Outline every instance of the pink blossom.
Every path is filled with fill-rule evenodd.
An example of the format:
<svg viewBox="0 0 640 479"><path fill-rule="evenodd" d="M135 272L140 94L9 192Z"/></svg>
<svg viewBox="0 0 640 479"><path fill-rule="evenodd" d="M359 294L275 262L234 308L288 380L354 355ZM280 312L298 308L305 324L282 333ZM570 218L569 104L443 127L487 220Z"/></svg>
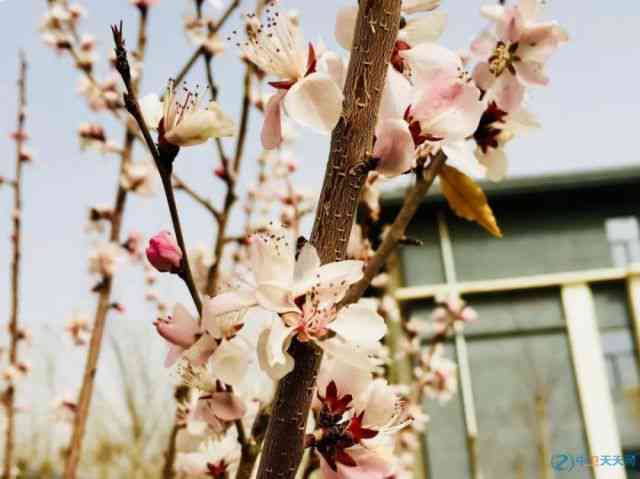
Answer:
<svg viewBox="0 0 640 479"><path fill-rule="evenodd" d="M472 52L483 60L476 67L472 76L480 88L486 92L487 100L496 102L499 108L507 112L513 112L521 106L524 98L525 85L547 85L549 80L544 70L544 64L555 50L562 44L568 41L567 33L555 22L536 22L540 6L538 0L522 0L516 5L510 6L494 5L482 7L482 14L496 23L494 29L482 32L471 45Z"/></svg>
<svg viewBox="0 0 640 479"><path fill-rule="evenodd" d="M250 31L245 42L238 44L247 58L264 72L277 78L271 85L280 90L272 95L265 108L265 117L261 137L264 149L276 149L283 141L282 123L283 108L289 117L301 124L323 133L329 133L336 124L341 114L343 95L337 83L331 75L318 69L318 57L314 44L305 44L298 25L288 15L280 13L276 6L277 2L271 2L266 10L266 21L261 25L253 15L249 15L247 19Z"/></svg>
<svg viewBox="0 0 640 479"><path fill-rule="evenodd" d="M155 269L161 272L169 272L176 273L180 271L183 254L180 248L173 238L173 235L167 231L162 231L151 238L148 246L146 250L146 255L148 260Z"/></svg>

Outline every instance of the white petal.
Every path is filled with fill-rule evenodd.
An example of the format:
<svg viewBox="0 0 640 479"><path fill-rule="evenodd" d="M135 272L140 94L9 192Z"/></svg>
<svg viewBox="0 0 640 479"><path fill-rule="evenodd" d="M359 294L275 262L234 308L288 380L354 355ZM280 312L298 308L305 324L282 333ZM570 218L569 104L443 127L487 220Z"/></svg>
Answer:
<svg viewBox="0 0 640 479"><path fill-rule="evenodd" d="M276 313L283 313L291 311L298 311L298 308L293 301L294 299L290 291L289 286L273 282L261 282L256 289L256 298L259 305L263 308Z"/></svg>
<svg viewBox="0 0 640 479"><path fill-rule="evenodd" d="M491 54L497 43L497 39L491 30L484 30L473 40L470 46L471 52L478 57L483 58L487 58Z"/></svg>
<svg viewBox="0 0 640 479"><path fill-rule="evenodd" d="M225 340L222 341L211 357L209 365L213 374L224 383L235 386L242 382L246 373L249 362L248 363L249 352L240 340L234 339L229 341Z"/></svg>
<svg viewBox="0 0 640 479"><path fill-rule="evenodd" d="M422 12L426 12L431 11L439 7L440 3L440 0L402 0L401 10L403 14L410 14Z"/></svg>
<svg viewBox="0 0 640 479"><path fill-rule="evenodd" d="M158 94L149 94L142 98L139 103L143 118L144 118L145 122L150 129L156 130L163 116L163 104L160 100Z"/></svg>
<svg viewBox="0 0 640 479"><path fill-rule="evenodd" d="M497 182L501 180L506 176L508 165L507 158L503 148L489 148L486 155L477 151L476 156L478 160L486 169L486 177L492 181Z"/></svg>
<svg viewBox="0 0 640 479"><path fill-rule="evenodd" d="M452 166L468 176L475 177L480 177L484 175L485 169L480 165L475 156L469 141L462 140L443 143L442 148L443 152L447 155L447 165Z"/></svg>
<svg viewBox="0 0 640 479"><path fill-rule="evenodd" d="M458 77L460 68L462 68L462 62L460 56L451 50L434 43L422 43L408 50L401 51L400 54L409 64L411 69L411 73L414 83L417 87L428 86L435 81L441 81L444 79L454 79Z"/></svg>
<svg viewBox="0 0 640 479"><path fill-rule="evenodd" d="M250 307L257 304L254 291L246 290L232 290L220 294L204 302L203 316L203 320L205 328L211 318Z"/></svg>
<svg viewBox="0 0 640 479"><path fill-rule="evenodd" d="M318 69L328 74L338 86L341 91L344 87L344 85L346 78L346 65L344 60L338 55L328 50L327 52L323 53L318 62Z"/></svg>
<svg viewBox="0 0 640 479"><path fill-rule="evenodd" d="M348 342L356 344L368 349L375 348L379 341L383 338L387 331L387 327L383 319L376 311L377 305L373 302L362 300L357 303L349 306L340 310L335 320L329 324L329 328L335 332Z"/></svg>
<svg viewBox="0 0 640 479"><path fill-rule="evenodd" d="M258 357L261 369L269 375L273 380L279 380L293 370L294 364L294 360L286 351L291 343L292 337L290 329L286 327L279 317L273 321L272 325L264 330L260 335L258 342Z"/></svg>
<svg viewBox="0 0 640 479"><path fill-rule="evenodd" d="M436 11L429 15L410 19L401 31L402 37L410 45L417 45L422 43L433 42L439 39L445 29L447 21L447 14L441 11Z"/></svg>
<svg viewBox="0 0 640 479"><path fill-rule="evenodd" d="M249 251L251 268L256 278L256 283L275 283L284 285L290 283L293 278L295 259L295 245L290 232L282 228L275 228L267 233L252 236Z"/></svg>
<svg viewBox="0 0 640 479"><path fill-rule="evenodd" d="M264 115L263 125L261 133L261 139L263 147L268 150L275 149L279 147L283 141L282 126L282 102L286 94L286 91L280 91L271 96L265 108Z"/></svg>
<svg viewBox="0 0 640 479"><path fill-rule="evenodd" d="M220 108L216 102L211 102L207 110L201 110L185 114L183 119L169 131L165 135L167 141L175 145L182 146L192 146L204 143L212 138L231 136L235 135L235 126L233 122Z"/></svg>
<svg viewBox="0 0 640 479"><path fill-rule="evenodd" d="M509 71L505 71L497 78L491 89L490 98L494 99L499 108L508 113L515 111L521 108L524 98L525 89L524 85L520 82L516 76L512 75Z"/></svg>
<svg viewBox="0 0 640 479"><path fill-rule="evenodd" d="M336 384L339 396L350 394L354 397L360 396L367 392L368 387L371 382L371 376L370 372L364 369L356 367L346 362L344 362L338 357L325 357L319 373L317 381L318 393L324 395L328 384L332 381Z"/></svg>
<svg viewBox="0 0 640 479"><path fill-rule="evenodd" d="M513 64L520 78L525 82L532 85L538 85L545 86L549 83L549 79L544 70L544 65L541 63L529 61L525 62L517 62Z"/></svg>
<svg viewBox="0 0 640 479"><path fill-rule="evenodd" d="M318 268L322 265L316 249L309 241L302 247L295 265L294 276L294 280L296 283L301 282L308 282L313 279L313 276Z"/></svg>
<svg viewBox="0 0 640 479"><path fill-rule="evenodd" d="M365 409L365 414L363 420L364 426L374 426L380 428L388 424L397 412L398 399L392 387L383 379L376 379L369 386L367 402Z"/></svg>
<svg viewBox="0 0 640 479"><path fill-rule="evenodd" d="M339 9L336 20L335 31L335 38L339 45L348 50L351 50L353 39L357 17L358 11L358 5L353 6L347 6Z"/></svg>
<svg viewBox="0 0 640 479"><path fill-rule="evenodd" d="M380 362L371 357L371 352L351 343L347 343L337 337L316 343L331 357L338 358L343 362L362 370L371 372L375 370Z"/></svg>
<svg viewBox="0 0 640 479"><path fill-rule="evenodd" d="M340 117L342 109L343 94L338 86L328 74L320 72L311 74L299 81L290 89L285 97L284 103L287 114L294 120L302 125L309 127L323 133L329 133L336 125Z"/></svg>
<svg viewBox="0 0 640 479"><path fill-rule="evenodd" d="M518 8L525 22L531 22L535 21L538 16L540 8L540 0L519 0Z"/></svg>

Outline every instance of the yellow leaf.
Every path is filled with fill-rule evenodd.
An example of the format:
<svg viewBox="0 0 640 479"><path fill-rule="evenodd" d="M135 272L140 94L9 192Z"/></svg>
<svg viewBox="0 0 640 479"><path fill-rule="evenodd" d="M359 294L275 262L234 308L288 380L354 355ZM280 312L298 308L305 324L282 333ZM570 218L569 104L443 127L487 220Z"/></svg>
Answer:
<svg viewBox="0 0 640 479"><path fill-rule="evenodd" d="M458 216L471 221L475 221L496 237L502 237L501 231L497 224L496 219L481 188L471 178L454 168L445 165L440 172L441 188L443 194L446 198L451 208Z"/></svg>

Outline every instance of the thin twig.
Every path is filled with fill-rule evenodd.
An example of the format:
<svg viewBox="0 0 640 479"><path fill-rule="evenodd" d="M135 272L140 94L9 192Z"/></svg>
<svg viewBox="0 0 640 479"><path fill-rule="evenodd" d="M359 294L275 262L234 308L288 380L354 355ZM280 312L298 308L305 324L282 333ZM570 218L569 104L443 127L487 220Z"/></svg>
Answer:
<svg viewBox="0 0 640 479"><path fill-rule="evenodd" d="M173 177L174 187L177 191L182 191L212 214L214 217L218 218L219 212L215 208L212 203L212 202L205 198L188 185L180 178L174 173Z"/></svg>
<svg viewBox="0 0 640 479"><path fill-rule="evenodd" d="M406 194L402 207L375 254L367 263L362 280L353 285L341 303L342 307L358 301L363 295L373 279L378 273L396 247L405 237L406 229L417 211L419 205L428 192L435 179L446 160L446 156L441 152L435 156L424 170L420 168L416 175L416 183Z"/></svg>
<svg viewBox="0 0 640 479"><path fill-rule="evenodd" d="M23 154L23 145L27 138L25 130L26 110L26 85L27 65L25 57L21 52L20 59L20 66L18 82L18 101L17 126L14 136L16 143L15 178L13 182L14 204L12 241L13 255L11 273L11 304L9 330L10 337L9 358L9 364L16 368L18 364L18 346L22 337L18 325L19 300L22 218L22 175L24 159ZM15 446L15 386L12 381L8 386L1 399L6 409L6 424L4 456L3 479L8 479L12 477L13 457Z"/></svg>
<svg viewBox="0 0 640 479"><path fill-rule="evenodd" d="M85 367L82 384L78 400L78 405L74 420L72 436L69 444L67 460L65 464L64 479L76 479L89 410L93 393L98 360L101 351L104 332L108 312L111 308L110 298L113 282L113 276L105 276L100 283L98 302ZM109 238L110 242L119 242L128 191L121 184L120 179L130 162L136 135L130 128L126 127L124 146L121 156L120 169L118 176L118 183ZM142 63L145 54L147 17L146 13L141 11L139 22L138 41L138 57ZM140 76L132 87L137 88Z"/></svg>
<svg viewBox="0 0 640 479"><path fill-rule="evenodd" d="M151 136L150 132L142 114L134 86L131 81L131 76L123 34L122 21L119 26L112 27L116 56L116 67L121 76L127 91L124 95L125 105L127 109L136 121L159 172L177 241L183 253L179 275L185 282L200 315L202 311L202 303L193 278L188 258L188 254L181 225L172 183L173 162L179 151L179 147L167 148L158 148Z"/></svg>

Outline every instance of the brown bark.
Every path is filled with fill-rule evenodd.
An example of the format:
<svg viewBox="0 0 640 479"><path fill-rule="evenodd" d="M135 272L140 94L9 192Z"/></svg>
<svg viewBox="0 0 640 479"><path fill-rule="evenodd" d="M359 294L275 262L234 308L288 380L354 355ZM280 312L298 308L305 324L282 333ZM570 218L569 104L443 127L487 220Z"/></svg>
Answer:
<svg viewBox="0 0 640 479"><path fill-rule="evenodd" d="M20 70L18 82L18 102L17 127L15 136L16 144L16 155L15 178L13 183L14 205L12 245L13 253L11 271L11 307L9 329L10 338L9 357L9 364L15 366L18 361L18 347L21 337L18 325L19 301L19 288L21 247L22 211L22 171L23 163L22 150L26 135L24 128L26 116L26 76L27 66L25 58L21 54L20 63ZM12 382L6 390L3 399L6 410L6 423L4 461L2 479L10 479L11 475L15 445L15 387Z"/></svg>
<svg viewBox="0 0 640 479"><path fill-rule="evenodd" d="M359 9L350 61L344 89L345 95L342 115L332 135L330 154L311 239L324 263L344 259L346 249L361 191L367 175L375 125L389 61L396 38L400 20L400 0L361 0ZM295 361L295 369L279 382L273 405L273 412L267 432L257 479L293 479L302 458L305 429L316 378L322 355L321 351L311 343L302 343L294 340L289 351Z"/></svg>

